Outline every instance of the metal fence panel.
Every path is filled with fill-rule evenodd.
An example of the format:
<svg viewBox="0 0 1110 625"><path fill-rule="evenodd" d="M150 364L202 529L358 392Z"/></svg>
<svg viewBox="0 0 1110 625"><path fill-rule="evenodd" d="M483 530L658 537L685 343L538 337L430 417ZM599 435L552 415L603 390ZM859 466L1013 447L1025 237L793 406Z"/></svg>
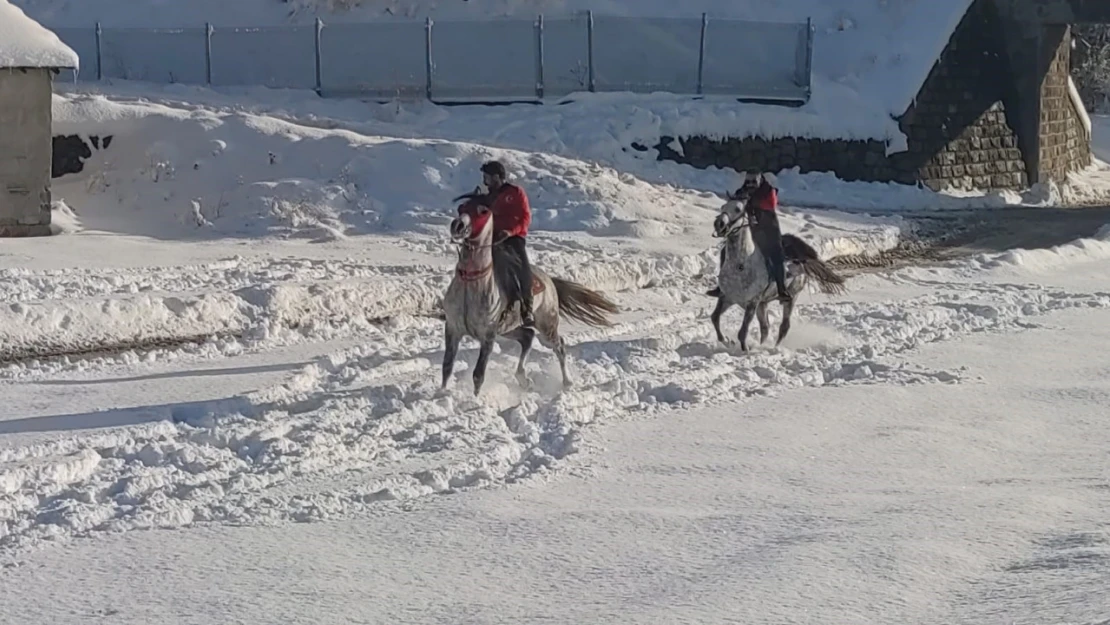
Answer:
<svg viewBox="0 0 1110 625"><path fill-rule="evenodd" d="M94 28L57 28L52 30L61 40L78 54L79 64L78 81L96 81L98 76L96 32Z"/></svg>
<svg viewBox="0 0 1110 625"><path fill-rule="evenodd" d="M594 16L594 77L597 91L613 91L695 93L697 88L697 71L700 48L701 20L685 18L654 18Z"/></svg>
<svg viewBox="0 0 1110 625"><path fill-rule="evenodd" d="M807 80L800 83L797 65L799 58L804 58L804 47L799 57L799 45L804 46L808 36L808 25L795 23L755 23L746 21L709 18L706 31L703 83L705 94L713 94L776 98L805 98L807 93Z"/></svg>
<svg viewBox="0 0 1110 625"><path fill-rule="evenodd" d="M589 87L588 46L588 20L583 16L568 18L544 18L543 41L544 73L544 87L545 97L559 97L574 92L586 91Z"/></svg>
<svg viewBox="0 0 1110 625"><path fill-rule="evenodd" d="M102 50L103 77L160 83L204 84L206 80L206 62L205 57L206 31L203 27L176 29L103 28L101 40Z"/></svg>
<svg viewBox="0 0 1110 625"><path fill-rule="evenodd" d="M217 28L213 30L211 43L212 59L212 83L217 86L240 85L258 85L274 88L315 89L315 25L309 26L287 26L252 28Z"/></svg>
<svg viewBox="0 0 1110 625"><path fill-rule="evenodd" d="M432 98L441 100L534 98L541 74L544 97L559 97L593 88L599 91L665 92L692 94L698 91L698 65L702 59L701 86L704 94L808 101L811 78L812 31L806 23L774 23L708 18L702 43L700 18L640 18L580 15L543 19L541 30L533 20L511 19L436 22L432 28ZM353 95L384 98L425 98L428 89L426 24L421 21L383 21L325 25L321 32L319 68L324 95ZM54 28L54 32L81 56L80 80L90 81L100 76L161 83L206 84L206 28L164 29L110 28L101 30L99 68L96 28ZM257 85L280 88L316 88L315 26L216 28L211 35L211 78L214 85Z"/></svg>
<svg viewBox="0 0 1110 625"><path fill-rule="evenodd" d="M322 90L332 94L355 94L380 97L423 97L426 89L426 76L425 25L421 22L379 22L370 23L325 25L322 32L321 57Z"/></svg>
<svg viewBox="0 0 1110 625"><path fill-rule="evenodd" d="M534 98L536 93L537 63L536 21L516 19L489 19L480 21L435 21L432 28L432 53L433 66L432 95L435 100L468 98L505 99Z"/></svg>

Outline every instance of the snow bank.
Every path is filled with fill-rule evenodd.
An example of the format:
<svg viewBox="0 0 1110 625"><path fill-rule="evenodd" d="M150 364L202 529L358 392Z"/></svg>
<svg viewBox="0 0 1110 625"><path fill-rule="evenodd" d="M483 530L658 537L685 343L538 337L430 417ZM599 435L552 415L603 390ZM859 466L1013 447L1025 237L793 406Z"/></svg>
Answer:
<svg viewBox="0 0 1110 625"><path fill-rule="evenodd" d="M345 130L367 136L440 141L486 146L488 154L503 149L523 153L540 152L601 164L648 183L717 194L738 184L737 173L729 169L712 168L701 170L675 163L658 161L654 147L662 136L677 136L695 128L712 136L738 136L750 132L770 135L805 126L804 119L813 119L809 130L819 134L823 118L797 110L730 104L710 100L700 104L672 96L649 97L618 94L585 94L574 102L558 106L440 107L425 103L379 105L346 100L322 100L306 92L265 90L256 88L212 90L194 87L122 84L111 87L111 102L88 97L86 87L64 88L66 95L56 99L55 114L63 120L58 127L78 131L113 128L102 121L106 113L95 110L120 103L138 113L153 105L177 117L196 110L236 111L326 130ZM826 173L800 174L796 171L779 171L780 196L787 205L815 208L830 208L886 214L907 210L994 208L1016 205L1043 206L1070 199L1067 190L1043 184L1021 193L948 190L941 193L893 183L845 183ZM831 135L836 133L833 124L825 124ZM643 152L633 148L633 144L649 148ZM129 115L120 111L107 117ZM867 121L860 118L862 134ZM1095 127L1096 142L1102 132ZM134 97L133 104L120 102Z"/></svg>
<svg viewBox="0 0 1110 625"><path fill-rule="evenodd" d="M1017 249L995 254L980 255L966 262L973 267L988 270L1009 268L1020 269L1023 274L1028 275L1042 274L1078 264L1110 260L1110 223L1092 237L1080 239L1069 243L1044 249Z"/></svg>
<svg viewBox="0 0 1110 625"><path fill-rule="evenodd" d="M475 186L480 163L493 157L502 160L529 192L534 209L533 228L542 242L544 234L612 238L643 246L671 248L677 239L704 250L705 233L721 203L719 197L689 188L719 191L735 185L735 172L702 172L686 167L644 159L627 148L630 137L645 134L637 120L598 120L598 110L587 106L547 119L529 120L519 108L482 117L475 112L436 121L440 108L405 125L392 122L340 123L310 115L282 119L275 116L189 104L112 101L102 96L56 96L54 110L56 132L114 137L110 149L96 150L81 174L58 179L53 188L87 228L165 238L258 237L274 236L328 239L367 234L407 237L445 253L451 251L441 233L454 212L450 198ZM856 220L856 228L897 233L897 220ZM588 161L601 157L608 157L611 167ZM702 184L678 188L678 183L701 179ZM367 107L346 103L365 113Z"/></svg>
<svg viewBox="0 0 1110 625"><path fill-rule="evenodd" d="M77 54L60 40L56 35L25 14L21 9L5 0L0 0L0 68L52 68L79 69L79 60Z"/></svg>

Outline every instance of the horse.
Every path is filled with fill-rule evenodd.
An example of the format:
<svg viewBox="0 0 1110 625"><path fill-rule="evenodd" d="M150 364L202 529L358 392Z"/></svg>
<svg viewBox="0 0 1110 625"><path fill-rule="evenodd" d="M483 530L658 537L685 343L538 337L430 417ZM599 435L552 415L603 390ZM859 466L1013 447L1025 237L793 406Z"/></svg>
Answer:
<svg viewBox="0 0 1110 625"><path fill-rule="evenodd" d="M740 197L726 193L725 203L713 224L713 237L724 239L717 287L706 293L717 298L717 303L711 317L718 342L728 344L720 329L720 319L723 313L733 306L738 305L744 307L744 315L738 338L742 351L747 352L747 337L752 317L756 316L759 324L761 345L766 341L769 327L767 305L778 298L778 292L763 255L753 241L748 221ZM782 240L786 261L786 286L791 298L782 303L783 314L779 328L776 346L782 342L790 328L795 298L807 285L810 278L816 282L821 292L828 294L839 294L846 291L844 278L838 275L821 260L814 249L797 236L784 234Z"/></svg>
<svg viewBox="0 0 1110 625"><path fill-rule="evenodd" d="M445 327L445 349L442 370L442 389L447 387L461 339L467 335L479 341L480 349L473 374L474 392L476 396L480 393L494 340L501 336L517 341L521 349L515 376L523 387L530 386L524 368L535 337L546 347L553 350L559 361L564 391L572 386L566 367L566 344L559 332L560 315L597 327L612 326L607 316L618 312L618 307L601 294L574 282L553 277L533 266L533 310L535 333L521 329L520 305L507 306L508 296L494 269L493 221L490 210L490 197L475 192L455 199L468 199L469 209L451 221L449 231L452 242L458 246L458 258L454 274L443 300ZM511 261L498 258L499 263Z"/></svg>

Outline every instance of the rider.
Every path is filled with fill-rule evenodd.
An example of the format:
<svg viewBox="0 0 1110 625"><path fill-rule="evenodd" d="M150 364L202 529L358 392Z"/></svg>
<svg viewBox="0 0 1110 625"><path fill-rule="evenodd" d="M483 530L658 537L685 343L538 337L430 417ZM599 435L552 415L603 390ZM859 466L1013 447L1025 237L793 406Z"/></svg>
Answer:
<svg viewBox="0 0 1110 625"><path fill-rule="evenodd" d="M753 240L766 260L768 270L776 283L779 299L786 302L792 298L785 285L785 254L782 243L782 237L777 214L777 191L765 175L757 173L748 173L738 195L745 199L745 208L750 222Z"/></svg>
<svg viewBox="0 0 1110 625"><path fill-rule="evenodd" d="M513 256L509 265L513 271L515 292L510 294L520 301L522 327L526 330L534 330L532 283L532 273L526 249L526 239L531 219L530 205L526 193L520 186L507 182L506 168L498 161L488 161L479 168L483 176L483 184L488 189L492 202L491 210L494 222L494 245Z"/></svg>

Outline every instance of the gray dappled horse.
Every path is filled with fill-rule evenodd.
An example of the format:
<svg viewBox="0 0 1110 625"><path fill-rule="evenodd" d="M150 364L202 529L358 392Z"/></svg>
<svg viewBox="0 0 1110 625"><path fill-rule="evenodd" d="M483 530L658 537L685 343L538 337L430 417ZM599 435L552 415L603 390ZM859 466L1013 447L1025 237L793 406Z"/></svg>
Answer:
<svg viewBox="0 0 1110 625"><path fill-rule="evenodd" d="M459 344L463 336L471 336L481 344L473 375L475 396L483 385L488 359L495 339L500 336L516 340L522 348L515 374L520 385L528 387L524 366L532 345L533 333L522 330L518 302L507 308L509 298L494 269L493 220L484 196L468 194L467 210L450 222L450 237L459 247L456 269L443 301L445 316L445 349L442 372L442 387L446 387L452 372ZM554 351L559 361L564 389L571 385L566 366L566 345L559 333L560 314L594 327L610 326L607 315L618 312L618 307L601 294L576 283L552 277L533 266L533 310L536 336L542 344ZM506 258L498 258L498 262L511 262Z"/></svg>
<svg viewBox="0 0 1110 625"><path fill-rule="evenodd" d="M778 292L763 255L754 243L742 199L738 195L726 194L726 202L714 222L713 236L724 239L717 287L706 294L719 298L711 317L718 341L728 344L720 329L720 319L723 313L736 304L744 308L744 315L738 338L742 351L747 351L747 337L752 317L757 315L760 329L760 344L766 340L768 333L767 305L778 298ZM844 279L831 270L818 256L816 251L797 236L784 234L782 240L786 261L786 287L792 298L782 303L783 313L776 344L780 343L788 333L795 299L812 277L822 292L829 294L839 294L845 292Z"/></svg>

